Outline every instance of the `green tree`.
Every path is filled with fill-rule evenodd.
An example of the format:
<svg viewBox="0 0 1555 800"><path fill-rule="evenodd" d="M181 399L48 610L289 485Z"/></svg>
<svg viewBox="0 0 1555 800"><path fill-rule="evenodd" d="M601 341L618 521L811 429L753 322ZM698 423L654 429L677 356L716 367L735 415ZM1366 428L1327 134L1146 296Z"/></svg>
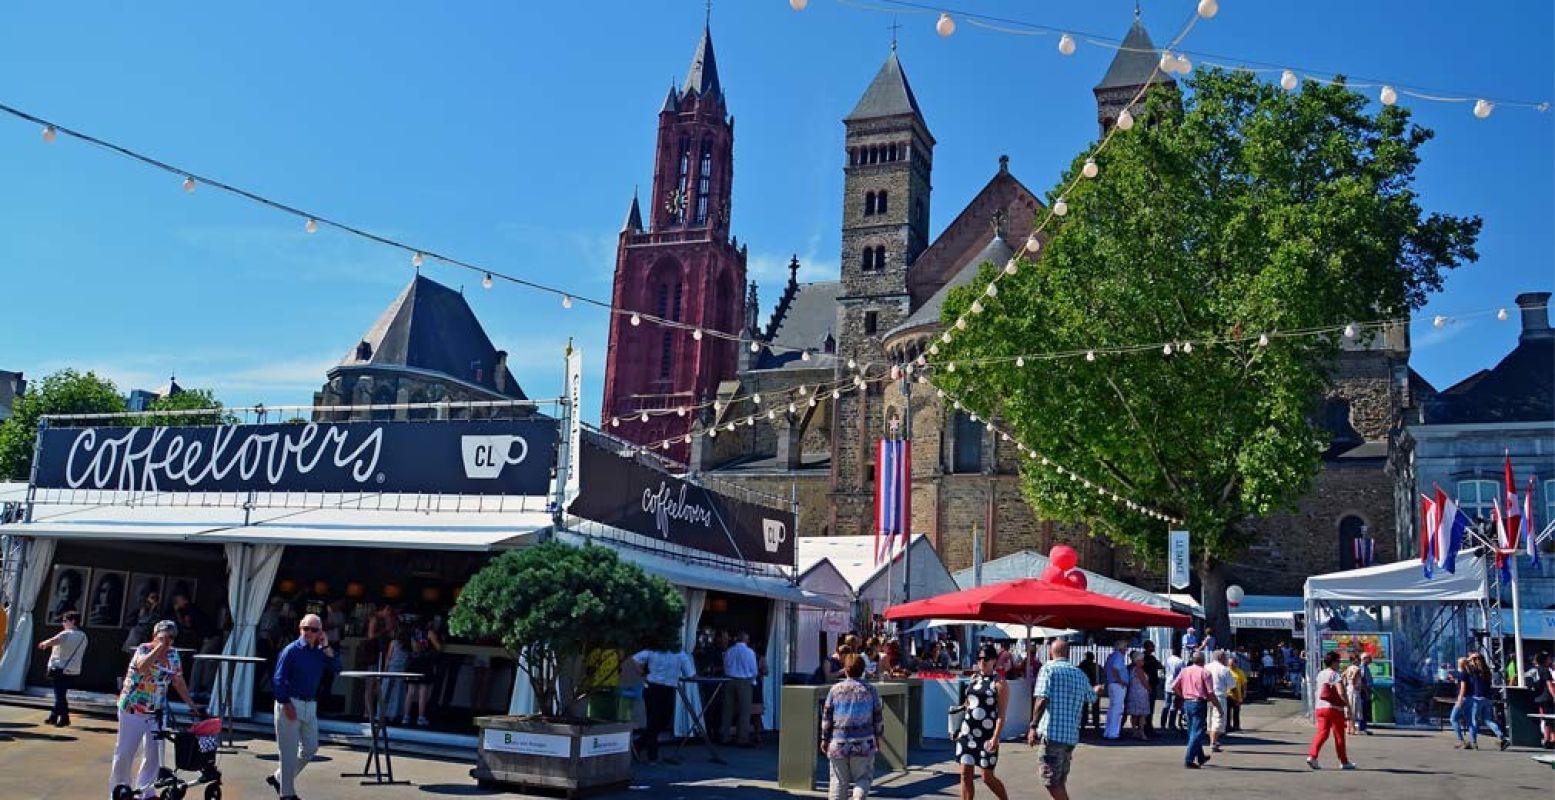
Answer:
<svg viewBox="0 0 1555 800"><path fill-rule="evenodd" d="M1101 173L1066 192L1070 214L1051 223L1040 260L999 281L996 299L982 293L1002 265L984 265L979 281L953 293L945 308L946 325L965 315L969 323L936 358L935 382L979 412L1001 416L1028 446L1113 491L1186 521L1211 624L1228 631L1223 563L1243 552L1254 536L1248 520L1294 506L1318 471L1328 436L1314 420L1345 336L1279 335L1405 315L1440 287L1444 271L1474 259L1480 219L1423 212L1412 186L1421 146L1432 137L1398 105L1369 114L1366 99L1341 86L1309 83L1293 94L1244 74L1200 69L1182 95L1157 89L1148 100L1147 123L1119 133L1097 159ZM1168 527L1030 461L1023 473L1023 492L1043 517L1080 522L1158 565L1164 558ZM1027 366L979 360L1068 351L1079 357L1027 360ZM1146 351L1108 355L1107 348L1176 341L1170 357L1158 345ZM1084 165L1078 157L1059 184L1066 187ZM968 309L977 298L993 307L979 316ZM1362 343L1383 332L1369 326L1358 331Z"/></svg>
<svg viewBox="0 0 1555 800"><path fill-rule="evenodd" d="M584 658L599 652L618 653L647 645L666 646L678 638L684 606L680 593L664 579L646 574L636 565L621 561L613 550L597 546L575 547L552 542L501 554L476 573L464 587L449 618L449 630L457 636L495 639L512 654L530 680L541 717L553 718L565 713L602 685L601 680L611 669L583 669Z"/></svg>
<svg viewBox="0 0 1555 800"><path fill-rule="evenodd" d="M210 389L195 389L157 398L145 408L147 412L161 412L132 417L132 424L139 426L183 426L236 424L238 418L224 410L224 406ZM211 412L198 414L180 413L175 414L166 412L187 412L191 411L207 411Z"/></svg>
<svg viewBox="0 0 1555 800"><path fill-rule="evenodd" d="M48 414L75 414L121 412L125 410L125 403L114 383L91 372L81 373L71 369L63 369L29 385L27 391L14 403L12 416L0 425L0 479L25 480L30 476L39 418Z"/></svg>

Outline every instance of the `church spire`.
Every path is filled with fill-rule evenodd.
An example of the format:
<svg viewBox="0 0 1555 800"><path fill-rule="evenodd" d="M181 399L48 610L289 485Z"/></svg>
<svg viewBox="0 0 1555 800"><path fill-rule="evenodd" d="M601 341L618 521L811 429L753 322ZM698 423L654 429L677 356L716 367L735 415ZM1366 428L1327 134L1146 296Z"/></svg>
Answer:
<svg viewBox="0 0 1555 800"><path fill-rule="evenodd" d="M637 193L634 189L634 193L623 228L623 232L641 232L643 229L643 223Z"/></svg>
<svg viewBox="0 0 1555 800"><path fill-rule="evenodd" d="M922 113L908 82L897 54L894 48L854 108L843 120L850 121L910 114L915 115L922 121Z"/></svg>
<svg viewBox="0 0 1555 800"><path fill-rule="evenodd" d="M690 65L682 92L682 96L694 93L704 96L715 97L721 94L721 90L710 32L710 28L705 26L704 31Z"/></svg>

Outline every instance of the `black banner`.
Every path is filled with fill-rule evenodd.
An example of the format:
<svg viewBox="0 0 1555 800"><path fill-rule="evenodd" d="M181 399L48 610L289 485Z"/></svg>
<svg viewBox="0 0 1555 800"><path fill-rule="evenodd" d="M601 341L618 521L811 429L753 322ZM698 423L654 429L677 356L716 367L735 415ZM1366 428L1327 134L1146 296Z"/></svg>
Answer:
<svg viewBox="0 0 1555 800"><path fill-rule="evenodd" d="M207 427L115 427L46 429L39 439L37 487L150 492L261 491L492 494L542 496L549 493L558 437L557 421L547 418L518 420L478 421L368 422L239 425Z"/></svg>
<svg viewBox="0 0 1555 800"><path fill-rule="evenodd" d="M774 509L733 498L695 485L585 442L579 454L580 492L569 508L571 514L659 540L721 556L770 564L793 566L795 554L795 519L791 511Z"/></svg>

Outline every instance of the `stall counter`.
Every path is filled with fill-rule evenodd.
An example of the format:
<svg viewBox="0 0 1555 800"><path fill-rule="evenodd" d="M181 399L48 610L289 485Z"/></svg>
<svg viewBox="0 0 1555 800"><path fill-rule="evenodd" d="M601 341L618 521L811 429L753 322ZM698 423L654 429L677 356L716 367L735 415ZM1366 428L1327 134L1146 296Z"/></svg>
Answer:
<svg viewBox="0 0 1555 800"><path fill-rule="evenodd" d="M961 713L949 713L960 701L963 686L969 681L968 677L923 679L923 695L919 718L923 739L953 740L961 722ZM1029 725L1033 686L1033 681L1023 679L1007 680L1008 701L1002 739L1008 740L1023 738Z"/></svg>

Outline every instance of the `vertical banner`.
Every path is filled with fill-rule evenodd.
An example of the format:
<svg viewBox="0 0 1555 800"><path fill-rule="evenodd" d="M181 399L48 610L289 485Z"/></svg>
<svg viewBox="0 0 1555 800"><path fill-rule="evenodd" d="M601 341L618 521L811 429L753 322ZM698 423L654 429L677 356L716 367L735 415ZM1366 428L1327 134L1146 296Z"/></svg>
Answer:
<svg viewBox="0 0 1555 800"><path fill-rule="evenodd" d="M566 392L569 406L568 423L566 434L567 450L564 463L567 469L562 501L560 505L564 508L578 496L580 483L579 471L576 467L581 444L581 376L582 372L581 349L569 345L566 358Z"/></svg>
<svg viewBox="0 0 1555 800"><path fill-rule="evenodd" d="M1190 585L1191 577L1191 562L1189 540L1189 532L1185 530L1175 530L1169 532L1168 561L1168 578L1170 586L1175 589L1185 589Z"/></svg>

